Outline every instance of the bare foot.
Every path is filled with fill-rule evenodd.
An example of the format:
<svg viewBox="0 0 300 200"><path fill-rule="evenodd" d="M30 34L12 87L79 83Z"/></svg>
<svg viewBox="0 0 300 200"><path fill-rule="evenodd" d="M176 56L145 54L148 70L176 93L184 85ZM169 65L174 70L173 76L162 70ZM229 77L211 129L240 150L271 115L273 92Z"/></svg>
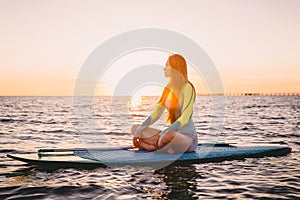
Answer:
<svg viewBox="0 0 300 200"><path fill-rule="evenodd" d="M166 151L170 154L174 154L176 152L171 148L170 148Z"/></svg>

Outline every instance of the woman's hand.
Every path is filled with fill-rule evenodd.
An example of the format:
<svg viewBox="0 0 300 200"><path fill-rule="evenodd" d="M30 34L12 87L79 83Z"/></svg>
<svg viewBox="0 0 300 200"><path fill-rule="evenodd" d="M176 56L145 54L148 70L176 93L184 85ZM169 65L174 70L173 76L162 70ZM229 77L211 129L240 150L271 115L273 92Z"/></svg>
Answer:
<svg viewBox="0 0 300 200"><path fill-rule="evenodd" d="M157 142L158 148L160 149L167 145L169 142L168 140L167 142L165 135L163 135L160 137L159 138Z"/></svg>
<svg viewBox="0 0 300 200"><path fill-rule="evenodd" d="M140 140L142 136L142 132L137 130L134 132L133 142L134 146L139 148L140 146Z"/></svg>
<svg viewBox="0 0 300 200"><path fill-rule="evenodd" d="M161 135L157 134L153 136L152 137L152 141L153 145L155 145L158 149L158 144L160 137L160 136Z"/></svg>
<svg viewBox="0 0 300 200"><path fill-rule="evenodd" d="M139 143L139 138L135 137L133 137L133 143L134 147L139 148L140 144Z"/></svg>

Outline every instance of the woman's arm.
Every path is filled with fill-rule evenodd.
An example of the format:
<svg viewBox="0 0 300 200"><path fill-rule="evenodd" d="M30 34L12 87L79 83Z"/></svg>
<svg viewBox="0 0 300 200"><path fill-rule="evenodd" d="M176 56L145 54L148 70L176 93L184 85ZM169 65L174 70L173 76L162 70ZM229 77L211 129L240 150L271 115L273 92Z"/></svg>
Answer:
<svg viewBox="0 0 300 200"><path fill-rule="evenodd" d="M164 106L166 98L168 94L169 90L169 86L167 85L164 89L162 94L159 100L150 116L137 128L137 131L141 131L140 132L151 125L158 120L161 116L165 109L165 106Z"/></svg>
<svg viewBox="0 0 300 200"><path fill-rule="evenodd" d="M151 125L158 120L161 116L165 109L162 105L158 103L155 107L153 111L149 117L136 129L139 131L143 131L143 130Z"/></svg>

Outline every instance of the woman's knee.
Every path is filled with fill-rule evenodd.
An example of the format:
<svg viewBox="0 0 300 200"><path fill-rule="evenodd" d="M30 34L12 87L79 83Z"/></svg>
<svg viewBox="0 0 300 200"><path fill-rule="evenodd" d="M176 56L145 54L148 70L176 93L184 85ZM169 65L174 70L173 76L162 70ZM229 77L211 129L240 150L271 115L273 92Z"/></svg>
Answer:
<svg viewBox="0 0 300 200"><path fill-rule="evenodd" d="M134 124L131 129L131 131L133 134L140 125L141 124L139 124Z"/></svg>
<svg viewBox="0 0 300 200"><path fill-rule="evenodd" d="M168 131L164 134L160 140L160 142L159 146L163 146L171 142L175 137L177 133L178 132L170 130Z"/></svg>
<svg viewBox="0 0 300 200"><path fill-rule="evenodd" d="M178 132L171 130L167 131L163 136L165 139L166 140L170 141L171 142L175 137L177 133Z"/></svg>

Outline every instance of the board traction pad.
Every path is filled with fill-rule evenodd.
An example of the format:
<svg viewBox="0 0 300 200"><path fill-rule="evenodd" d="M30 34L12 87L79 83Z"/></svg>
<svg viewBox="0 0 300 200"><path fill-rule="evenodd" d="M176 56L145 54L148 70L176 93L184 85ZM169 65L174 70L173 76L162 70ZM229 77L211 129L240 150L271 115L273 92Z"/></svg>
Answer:
<svg viewBox="0 0 300 200"><path fill-rule="evenodd" d="M230 157L235 157L260 154L266 152L276 152L289 147L285 145L275 145L239 146L226 146L224 147L199 145L195 151L182 154L169 154L157 152L150 152L143 150L120 150L98 151L75 151L73 154L82 158L101 162L102 163L140 163L145 162L149 163L154 162L162 162L179 160L180 161L199 160L219 158Z"/></svg>

